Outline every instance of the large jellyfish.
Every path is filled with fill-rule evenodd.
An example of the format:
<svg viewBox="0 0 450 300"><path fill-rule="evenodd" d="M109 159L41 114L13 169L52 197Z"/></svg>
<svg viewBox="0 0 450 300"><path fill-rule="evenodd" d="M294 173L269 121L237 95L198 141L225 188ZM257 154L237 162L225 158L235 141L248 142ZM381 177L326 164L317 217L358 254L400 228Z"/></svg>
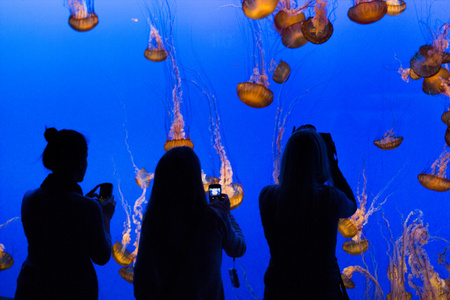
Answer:
<svg viewBox="0 0 450 300"><path fill-rule="evenodd" d="M305 19L305 16L303 12L310 4L312 0L306 2L303 6L296 6L294 1L292 4L290 0L280 0L278 6L279 10L274 17L274 24L276 31L280 34L282 38L282 42L285 47L294 49L305 45L308 41L305 37L302 32L302 24Z"/></svg>
<svg viewBox="0 0 450 300"><path fill-rule="evenodd" d="M383 150L391 150L396 148L399 147L403 140L403 137L395 136L393 128L389 129L384 135L382 139L375 140L374 143L377 147Z"/></svg>
<svg viewBox="0 0 450 300"><path fill-rule="evenodd" d="M314 16L307 18L302 24L302 32L306 39L311 42L315 44L321 44L327 41L331 36L333 32L333 25L329 20L327 16L327 12L326 7L328 3L327 0L316 0L314 6Z"/></svg>
<svg viewBox="0 0 450 300"><path fill-rule="evenodd" d="M152 25L154 24L150 24L150 33L149 37L148 46L144 52L144 56L149 60L155 62L159 62L163 61L168 57L168 53L165 49L161 36L160 37L158 30Z"/></svg>
<svg viewBox="0 0 450 300"><path fill-rule="evenodd" d="M427 169L423 172L418 175L418 179L421 184L426 188L432 190L440 192L444 192L450 190L450 181L448 178L446 173L448 164L450 159L450 154L448 151L447 146L444 146L444 149L437 160L433 163L431 167Z"/></svg>
<svg viewBox="0 0 450 300"><path fill-rule="evenodd" d="M5 251L5 247L4 245L0 243L0 271L3 271L8 269L11 268L14 263L13 257L7 252ZM19 220L20 218L21 217L16 217L9 220L3 224L0 224L0 230L5 227L10 223L16 220Z"/></svg>
<svg viewBox="0 0 450 300"><path fill-rule="evenodd" d="M255 28L253 29L256 46L258 53L254 57L254 66L253 73L248 82L239 83L237 86L237 93L240 100L248 106L256 108L265 108L273 102L273 92L267 87L269 86L268 77L264 60L264 50L263 50L261 29L257 23L251 22L251 23Z"/></svg>
<svg viewBox="0 0 450 300"><path fill-rule="evenodd" d="M445 50L449 47L448 35L450 28L450 22L442 26L434 36L432 45L424 45L420 47L418 52L414 55L410 62L410 67L414 72L416 74L421 77L430 77L438 73L441 68L441 65L446 61L448 57L448 53L445 53Z"/></svg>
<svg viewBox="0 0 450 300"><path fill-rule="evenodd" d="M374 284L376 288L376 298L374 299L383 299L384 295L382 290L376 278L373 277L370 273L370 272L365 269L361 267L356 265L357 266L350 266L345 268L342 272L341 278L343 276L344 286L347 280L347 283L346 288L351 288L351 284L354 282L350 280L352 279L353 273L357 272L361 274L365 277L371 280Z"/></svg>
<svg viewBox="0 0 450 300"><path fill-rule="evenodd" d="M365 173L365 167L362 173L363 179L363 183L362 190L360 190L360 186L358 186L357 193L357 199L359 203L359 207L355 213L348 219L352 222L347 222L353 226L355 226L357 231L350 241L344 242L343 246L343 250L349 254L354 255L359 255L363 253L368 249L369 245L368 239L362 238L362 231L363 227L367 224L370 216L374 213L381 209L382 205L387 201L389 195L382 201L378 203L378 200L393 181L397 177L399 173L395 176L391 180L373 199L368 211L366 207L368 198L366 190L367 180ZM353 230L344 227L338 231L347 231L352 232ZM340 224L342 225L351 226L345 224Z"/></svg>
<svg viewBox="0 0 450 300"><path fill-rule="evenodd" d="M67 5L70 11L69 24L74 30L81 32L89 31L95 27L98 23L98 17L94 10L94 0L67 0Z"/></svg>
<svg viewBox="0 0 450 300"><path fill-rule="evenodd" d="M244 13L248 18L253 19L261 19L266 17L273 13L277 6L278 2L278 0L243 0L242 3L242 8Z"/></svg>
<svg viewBox="0 0 450 300"><path fill-rule="evenodd" d="M387 5L385 1L379 0L354 0L354 6L349 9L348 14L349 19L359 24L370 24L379 21L387 12Z"/></svg>
<svg viewBox="0 0 450 300"><path fill-rule="evenodd" d="M410 265L411 272L408 276L408 284L414 289L421 299L436 299L443 300L447 299L450 292L449 288L444 281L434 269L424 248L429 239L428 226L423 224L423 214L421 210L417 210L410 213L405 222L406 226L406 232L403 233L403 240L406 245L409 267Z"/></svg>
<svg viewBox="0 0 450 300"><path fill-rule="evenodd" d="M386 0L387 8L387 15L394 16L401 14L406 8L406 3L402 0Z"/></svg>

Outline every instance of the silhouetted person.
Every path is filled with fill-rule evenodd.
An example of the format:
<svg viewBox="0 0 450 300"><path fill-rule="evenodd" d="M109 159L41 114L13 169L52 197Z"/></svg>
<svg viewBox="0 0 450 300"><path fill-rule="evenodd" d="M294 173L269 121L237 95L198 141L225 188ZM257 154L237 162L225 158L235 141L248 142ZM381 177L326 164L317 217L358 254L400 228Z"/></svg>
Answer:
<svg viewBox="0 0 450 300"><path fill-rule="evenodd" d="M95 199L84 196L78 182L82 182L87 168L87 144L84 136L74 130L62 130L58 131L54 128L47 128L44 135L48 143L43 153L43 163L46 168L52 171L38 189L27 192L23 199L21 211L23 225L28 244L28 256L23 264L18 278L15 299L98 299L98 286L96 274L92 262L103 266L109 261L111 252L111 236L109 230L109 224L114 212L115 204L113 196L100 205Z"/></svg>
<svg viewBox="0 0 450 300"><path fill-rule="evenodd" d="M156 168L151 197L144 217L134 275L134 295L138 300L143 299L203 299L207 300L224 299L224 294L221 275L222 249L231 257L240 257L245 253L246 247L243 235L237 223L229 212L230 204L227 195L222 194L222 200L213 203L208 205L202 181L200 162L194 151L187 147L178 147L167 152L160 160Z"/></svg>
<svg viewBox="0 0 450 300"><path fill-rule="evenodd" d="M321 134L327 138L329 148L328 153L323 137L311 126L302 126L300 130L295 131L287 142L282 158L280 174L280 184L268 186L262 189L259 199L260 213L265 235L269 246L271 256L269 264L264 277L265 287L264 300L279 299L341 299L342 295L340 288L340 273L335 255L338 219L352 216L356 210L356 202L353 194L337 165L334 144L329 134ZM327 182L334 182L334 187L330 185L323 185Z"/></svg>

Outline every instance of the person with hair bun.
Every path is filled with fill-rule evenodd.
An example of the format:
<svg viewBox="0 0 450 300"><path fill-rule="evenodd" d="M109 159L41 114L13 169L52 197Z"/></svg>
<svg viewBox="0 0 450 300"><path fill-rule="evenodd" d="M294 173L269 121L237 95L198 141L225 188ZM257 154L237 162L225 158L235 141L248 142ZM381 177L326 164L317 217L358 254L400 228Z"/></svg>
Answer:
<svg viewBox="0 0 450 300"><path fill-rule="evenodd" d="M111 253L110 221L115 211L115 203L113 195L101 204L93 198L84 196L81 187L77 184L83 181L87 166L87 142L83 135L73 130L57 130L53 128L47 128L44 135L48 143L42 155L43 163L46 168L52 171L38 189L28 191L24 196L21 209L21 216L24 230L28 243L28 255L23 265L17 280L15 299L84 299L98 299L98 283L93 264L104 265L109 261Z"/></svg>
<svg viewBox="0 0 450 300"><path fill-rule="evenodd" d="M335 145L329 133L317 133L313 125L305 125L294 131L287 143L282 157L279 184L263 187L259 197L259 206L264 233L269 246L271 258L264 276L265 287L264 300L279 299L315 299L320 300L345 299L345 289L340 290L340 272L335 254L338 220L353 215L357 208L354 195L337 164Z"/></svg>

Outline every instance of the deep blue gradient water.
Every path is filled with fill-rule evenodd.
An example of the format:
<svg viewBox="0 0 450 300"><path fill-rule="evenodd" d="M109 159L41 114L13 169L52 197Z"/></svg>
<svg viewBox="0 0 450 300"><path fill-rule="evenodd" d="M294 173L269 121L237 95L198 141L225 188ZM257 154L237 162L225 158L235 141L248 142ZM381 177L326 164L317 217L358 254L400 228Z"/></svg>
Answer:
<svg viewBox="0 0 450 300"><path fill-rule="evenodd" d="M397 17L386 16L377 23L364 26L351 22L346 15L353 1L338 0L329 14L334 26L334 32L330 40L321 45L308 44L298 49L286 49L282 45L268 18L258 22L262 28L266 62L283 60L289 63L294 71L284 87L270 81L275 100L268 108L254 109L242 103L235 92L237 84L248 80L252 70L253 34L237 0L178 0L172 8L177 59L185 82L199 74L216 96L226 149L237 181L242 184L245 195L242 205L233 211L246 237L248 253L240 260L255 296L262 298L264 288L263 277L269 258L258 209L258 196L262 187L273 183L272 143L278 102L289 104L303 94L287 119L284 145L293 126L312 123L322 132L331 132L336 145L341 169L356 194L362 170L366 170L369 203L393 179L380 200L390 195L382 209L390 224L394 239L401 234L402 218L415 209L422 210L431 235L450 240L450 194L427 190L418 183L417 175L432 164L444 148L445 125L439 119L448 106L449 97L424 95L420 81L403 82L397 71L401 64L409 68L409 60L422 44L431 43L431 34L423 29L428 25L433 32L439 25L450 21L450 1L406 0L408 8ZM62 1L0 0L0 224L20 215L22 195L28 190L38 187L48 173L42 165L40 156L46 144L43 135L46 126L78 130L89 139L88 171L82 186L85 193L100 182L114 182L117 205L111 228L113 239L120 240L126 216L118 192L119 181L124 198L132 205L142 192L134 180L135 172L131 157L138 167L153 172L157 162L164 152L163 145L167 138L165 105L169 76L164 73L164 63L152 63L143 57L149 33L146 8L136 0L94 1L100 23L92 31L79 33L68 26L69 11ZM189 84L183 95L189 133L206 174L219 174L219 160L211 142L209 104L196 88ZM371 216L363 231L371 245L364 257L371 273L377 276L385 295L390 291L386 273L388 261L385 223L379 210ZM0 272L0 296L13 297L20 268L27 255L27 243L19 220L0 230L0 241L16 262L10 269ZM100 288L99 299L133 299L133 286L118 275L120 266L112 259L106 266L96 267ZM396 134L405 138L400 147L391 151L382 151L372 144L394 125ZM446 246L445 242L431 242L425 247L433 264L443 278L449 278L448 272L437 264L437 256ZM345 239L339 235L336 253L341 267L364 264L360 256L351 256L342 251L341 246ZM230 285L227 269L232 266L232 259L223 256L223 279L227 299L236 297ZM356 273L353 277L357 287L349 292L351 299L363 299L365 291L365 278ZM238 267L242 285L236 292L241 299L253 299L245 284L243 270ZM406 289L414 295L414 290L406 283Z"/></svg>

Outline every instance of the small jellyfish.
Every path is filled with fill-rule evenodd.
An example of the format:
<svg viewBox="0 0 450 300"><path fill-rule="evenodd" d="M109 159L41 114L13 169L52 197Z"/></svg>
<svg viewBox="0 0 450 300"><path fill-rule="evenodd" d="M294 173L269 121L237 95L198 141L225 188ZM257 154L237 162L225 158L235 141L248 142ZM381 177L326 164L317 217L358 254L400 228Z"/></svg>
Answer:
<svg viewBox="0 0 450 300"><path fill-rule="evenodd" d="M341 273L341 278L344 285L346 289L354 289L355 287L355 283L346 275Z"/></svg>
<svg viewBox="0 0 450 300"><path fill-rule="evenodd" d="M359 255L367 251L369 246L369 243L367 239L361 239L358 241L352 240L345 242L344 242L342 247L345 252L351 255Z"/></svg>
<svg viewBox="0 0 450 300"><path fill-rule="evenodd" d="M396 16L402 13L406 8L406 3L402 0L386 0L387 8L387 15L394 16Z"/></svg>
<svg viewBox="0 0 450 300"><path fill-rule="evenodd" d="M426 94L431 95L435 95L442 94L446 92L446 90L450 88L450 75L449 71L445 68L441 67L437 74L434 75L430 77L424 78L422 86L422 89Z"/></svg>
<svg viewBox="0 0 450 300"><path fill-rule="evenodd" d="M94 0L67 0L67 5L69 8L70 14L69 21L69 25L75 30L81 32L89 31L95 27L98 23L98 17L94 10Z"/></svg>
<svg viewBox="0 0 450 300"><path fill-rule="evenodd" d="M124 267L119 270L119 272L120 276L128 282L131 283L133 283L134 271L134 267Z"/></svg>
<svg viewBox="0 0 450 300"><path fill-rule="evenodd" d="M302 32L306 39L311 42L315 44L321 44L327 41L331 36L333 32L333 25L329 20L326 14L326 8L328 0L316 0L314 7L314 11L315 15L303 21L302 26Z"/></svg>
<svg viewBox="0 0 450 300"><path fill-rule="evenodd" d="M114 259L119 265L124 266L128 266L133 262L135 258L132 253L127 250L120 242L116 241L112 248L112 255Z"/></svg>
<svg viewBox="0 0 450 300"><path fill-rule="evenodd" d="M263 70L261 76L258 68L254 68L254 72L251 77L249 82L245 82L237 84L237 93L240 100L247 105L254 108L263 108L269 106L273 101L273 93L268 87L268 77Z"/></svg>
<svg viewBox="0 0 450 300"><path fill-rule="evenodd" d="M426 188L432 190L440 192L444 192L450 190L450 181L446 175L447 166L449 162L450 158L450 153L444 147L444 151L440 155L438 159L433 163L429 170L427 170L419 174L418 177L419 182Z"/></svg>
<svg viewBox="0 0 450 300"><path fill-rule="evenodd" d="M403 140L403 137L395 137L394 134L393 128L389 129L384 135L382 139L376 140L374 142L375 145L379 148L383 150L391 150L396 148L399 147Z"/></svg>
<svg viewBox="0 0 450 300"><path fill-rule="evenodd" d="M145 168L143 168L136 172L135 179L136 182L139 187L143 189L146 188L148 188L150 184L150 181L153 179L154 175L147 172Z"/></svg>
<svg viewBox="0 0 450 300"><path fill-rule="evenodd" d="M151 23L150 26L150 34L148 44L148 46L144 53L144 56L149 60L153 62L159 62L163 61L168 57L168 53L164 47L161 36L160 36L158 31Z"/></svg>
<svg viewBox="0 0 450 300"><path fill-rule="evenodd" d="M264 18L268 16L274 12L277 6L278 2L278 0L243 0L242 3L242 8L244 13L247 17L251 19L255 19L255 20Z"/></svg>
<svg viewBox="0 0 450 300"><path fill-rule="evenodd" d="M13 257L8 253L3 250L5 249L4 245L0 244L0 271L3 271L8 269L11 268L14 263Z"/></svg>
<svg viewBox="0 0 450 300"><path fill-rule="evenodd" d="M351 219L345 218L340 218L338 222L338 230L341 235L345 238L353 238L357 233L357 229L355 223Z"/></svg>
<svg viewBox="0 0 450 300"><path fill-rule="evenodd" d="M361 24L370 24L378 21L383 18L387 11L387 5L385 1L375 0L354 0L354 6L349 9L348 14L349 19L356 23Z"/></svg>
<svg viewBox="0 0 450 300"><path fill-rule="evenodd" d="M280 83L281 84L287 81L290 75L291 69L289 65L285 62L281 60L279 64L277 66L275 70L273 75L273 79L276 83Z"/></svg>

